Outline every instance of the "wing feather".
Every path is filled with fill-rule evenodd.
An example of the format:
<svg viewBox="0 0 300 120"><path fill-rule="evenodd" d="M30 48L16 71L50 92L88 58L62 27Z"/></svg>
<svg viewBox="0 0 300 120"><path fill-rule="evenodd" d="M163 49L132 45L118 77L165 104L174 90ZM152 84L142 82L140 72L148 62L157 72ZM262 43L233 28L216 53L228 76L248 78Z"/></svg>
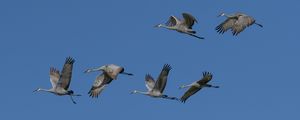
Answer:
<svg viewBox="0 0 300 120"><path fill-rule="evenodd" d="M232 28L237 20L236 18L227 18L227 19L216 27L215 30L217 30L218 33L222 34L228 30Z"/></svg>
<svg viewBox="0 0 300 120"><path fill-rule="evenodd" d="M155 84L154 89L159 90L162 94L164 90L167 82L167 78L170 70L172 69L170 65L169 64L165 64L157 80Z"/></svg>
<svg viewBox="0 0 300 120"><path fill-rule="evenodd" d="M123 67L112 64L111 64L109 65L108 66L108 70L104 72L106 72L112 79L117 79L117 77L119 73L124 71L124 68Z"/></svg>
<svg viewBox="0 0 300 120"><path fill-rule="evenodd" d="M67 57L65 61L65 63L62 70L59 81L58 82L58 86L59 86L65 89L66 90L68 90L71 80L72 74L73 65L75 61L73 58L69 57Z"/></svg>
<svg viewBox="0 0 300 120"><path fill-rule="evenodd" d="M145 77L146 86L148 90L149 91L150 91L154 88L155 84L155 82L153 78L150 74L147 74Z"/></svg>
<svg viewBox="0 0 300 120"><path fill-rule="evenodd" d="M180 23L180 21L174 16L170 16L168 21L166 23L167 26L174 26Z"/></svg>
<svg viewBox="0 0 300 120"><path fill-rule="evenodd" d="M92 87L88 93L90 97L95 98L97 98L99 95L105 88L113 79L108 76L107 74L103 73L99 75L98 75L95 80L92 86Z"/></svg>
<svg viewBox="0 0 300 120"><path fill-rule="evenodd" d="M200 90L201 90L201 87L197 87L193 86L189 88L188 91L185 92L183 96L182 96L180 100L184 103L185 103L188 98L196 93Z"/></svg>
<svg viewBox="0 0 300 120"><path fill-rule="evenodd" d="M212 78L214 76L209 72L203 72L203 76L202 79L201 79L198 81L197 82L198 84L203 85L207 84Z"/></svg>
<svg viewBox="0 0 300 120"><path fill-rule="evenodd" d="M233 35L237 35L241 32L247 27L253 24L255 21L253 18L247 15L241 15L243 16L239 16L237 21L235 23L233 27L232 26L232 31Z"/></svg>
<svg viewBox="0 0 300 120"><path fill-rule="evenodd" d="M192 29L192 27L196 21L197 24L197 21L195 17L190 14L186 13L183 13L182 16L183 16L185 25L187 25L189 29Z"/></svg>
<svg viewBox="0 0 300 120"><path fill-rule="evenodd" d="M60 75L59 70L56 69L52 67L50 69L50 74L49 72L50 76L50 81L52 85L53 88L55 88L57 84L60 77Z"/></svg>

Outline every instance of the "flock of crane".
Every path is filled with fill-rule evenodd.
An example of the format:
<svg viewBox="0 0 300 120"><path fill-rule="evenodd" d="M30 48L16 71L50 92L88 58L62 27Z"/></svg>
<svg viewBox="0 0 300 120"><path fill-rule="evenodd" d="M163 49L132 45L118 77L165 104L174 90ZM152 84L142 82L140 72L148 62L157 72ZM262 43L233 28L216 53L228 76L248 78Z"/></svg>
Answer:
<svg viewBox="0 0 300 120"><path fill-rule="evenodd" d="M176 97L171 97L163 93L167 83L168 74L172 68L169 64L165 64L162 69L160 74L156 81L150 74L146 74L145 79L146 86L148 90L146 92L135 90L130 93L135 94L141 94L149 96L156 98L161 98L173 100L177 100L185 103L188 98L196 93L200 90L205 87L216 88L220 88L218 86L211 85L207 83L212 80L213 75L209 72L203 72L203 77L199 80L187 85L180 86L180 88L184 88L189 87L189 88L180 99ZM71 99L74 104L76 104L72 96L82 96L74 93L72 90L69 90L69 86L71 81L73 65L75 61L72 57L67 57L62 70L61 73L56 69L52 67L50 69L50 81L52 85L52 89L46 89L38 88L33 92L40 91L44 91L52 93L60 96L64 95L68 95ZM113 64L109 64L100 67L88 69L84 72L87 73L98 71L102 71L102 73L96 77L91 89L88 93L91 98L97 98L104 89L109 84L114 80L116 80L118 75L121 74L128 75L132 76L134 74L125 72L123 67ZM228 18L215 28L218 33L222 34L230 29L235 37L246 28L253 24L263 27L261 24L255 22L255 19L252 17L242 13L236 13L232 15L228 15L222 12L219 16L224 16ZM187 13L182 13L183 19L181 20L171 15L166 24L159 24L154 27L161 27L166 28L170 30L174 30L185 34L190 35L199 39L204 39L204 37L197 36L195 31L192 28L195 22L197 23L196 18L191 15Z"/></svg>

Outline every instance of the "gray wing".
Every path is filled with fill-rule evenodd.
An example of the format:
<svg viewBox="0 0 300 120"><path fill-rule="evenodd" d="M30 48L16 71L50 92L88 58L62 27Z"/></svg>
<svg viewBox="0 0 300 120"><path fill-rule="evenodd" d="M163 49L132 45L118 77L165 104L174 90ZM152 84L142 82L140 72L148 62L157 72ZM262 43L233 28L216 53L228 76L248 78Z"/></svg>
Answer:
<svg viewBox="0 0 300 120"><path fill-rule="evenodd" d="M113 64L109 64L111 65L108 65L108 71L104 71L113 79L117 79L118 74L123 71L124 71L124 68Z"/></svg>
<svg viewBox="0 0 300 120"><path fill-rule="evenodd" d="M170 16L168 21L166 23L167 26L174 26L180 23L180 21L174 16Z"/></svg>
<svg viewBox="0 0 300 120"><path fill-rule="evenodd" d="M227 18L227 19L216 27L215 30L217 30L218 33L222 34L233 27L237 20L236 18Z"/></svg>
<svg viewBox="0 0 300 120"><path fill-rule="evenodd" d="M159 90L162 94L164 90L167 82L167 78L170 70L172 69L170 65L169 64L165 64L157 80L155 84L154 89Z"/></svg>
<svg viewBox="0 0 300 120"><path fill-rule="evenodd" d="M197 82L198 84L203 85L207 84L212 78L214 76L209 72L203 72L203 76L202 79L201 79L198 81Z"/></svg>
<svg viewBox="0 0 300 120"><path fill-rule="evenodd" d="M237 21L235 23L233 27L232 28L232 32L234 36L235 34L235 36L239 34L241 32L247 27L253 24L255 21L252 17L245 15L241 15L243 16L239 16Z"/></svg>
<svg viewBox="0 0 300 120"><path fill-rule="evenodd" d="M55 88L57 84L60 77L60 75L59 70L56 69L52 67L50 69L50 74L49 72L50 77L50 81L52 85L53 88Z"/></svg>
<svg viewBox="0 0 300 120"><path fill-rule="evenodd" d="M183 96L182 96L180 100L183 102L187 102L185 101L191 96L198 92L200 89L201 91L201 87L197 87L193 86L189 88L188 91L185 92Z"/></svg>
<svg viewBox="0 0 300 120"><path fill-rule="evenodd" d="M97 98L99 95L104 89L113 79L108 76L106 75L108 74L103 73L99 75L98 75L92 86L92 87L88 93L90 97L95 98Z"/></svg>
<svg viewBox="0 0 300 120"><path fill-rule="evenodd" d="M67 57L61 73L60 78L57 85L60 87L65 88L63 89L68 90L70 82L71 82L72 73L73 63L76 61L73 58L69 57Z"/></svg>
<svg viewBox="0 0 300 120"><path fill-rule="evenodd" d="M196 21L197 24L197 22L196 18L192 16L192 15L187 13L183 13L182 16L183 16L185 25L187 25L189 29L192 29L192 27Z"/></svg>
<svg viewBox="0 0 300 120"><path fill-rule="evenodd" d="M155 82L152 76L148 74L145 76L145 78L146 86L148 90L149 91L150 91L154 88L155 84Z"/></svg>
<svg viewBox="0 0 300 120"><path fill-rule="evenodd" d="M189 88L188 91L184 92L186 93L181 97L181 101L184 102L191 96L198 92L198 91L202 89L202 87L199 87L193 86ZM203 85L207 84L212 78L212 74L208 72L203 72L203 78L201 80L197 81L198 84Z"/></svg>

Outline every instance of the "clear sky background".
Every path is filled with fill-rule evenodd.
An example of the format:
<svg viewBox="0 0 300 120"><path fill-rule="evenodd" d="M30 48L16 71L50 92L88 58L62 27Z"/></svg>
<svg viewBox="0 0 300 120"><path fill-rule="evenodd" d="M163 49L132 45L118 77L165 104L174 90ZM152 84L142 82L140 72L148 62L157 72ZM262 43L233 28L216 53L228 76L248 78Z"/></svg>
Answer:
<svg viewBox="0 0 300 120"><path fill-rule="evenodd" d="M296 0L274 1L253 0L249 1L217 0L142 0L93 0L89 1L69 0L0 0L0 51L1 59L0 120L17 119L35 120L72 119L105 119L144 120L163 119L186 120L190 119L229 120L251 120L255 119L284 120L299 120L300 107L299 50L299 29L300 25L299 6L300 2ZM220 89L207 88L202 90L190 98L185 104L175 101L151 98L147 96L129 94L133 89L146 90L144 83L144 77L146 73L150 73L156 78L165 62L173 67L170 73L165 93L171 96L180 96L186 91L177 89L180 85L188 84L201 78L203 71L213 72L214 77L210 84L219 85ZM71 89L84 96L74 98L78 104L74 105L68 96L59 97L49 93L32 93L37 87L48 88L52 87L49 81L49 68L53 66L61 70L66 56L73 56L76 60L74 65ZM134 73L134 76L119 75L118 80L114 81L106 88L98 99L91 99L87 94L95 78L100 73L83 74L85 69L112 63L117 64L125 67L127 72ZM229 32L221 36L213 29L226 18L216 18L221 11L232 13L240 11L254 17L264 28L253 25L236 37ZM182 12L192 13L199 21L194 27L200 36L204 36L206 40L201 40L169 30L153 28L157 23L165 23L171 14L180 17Z"/></svg>

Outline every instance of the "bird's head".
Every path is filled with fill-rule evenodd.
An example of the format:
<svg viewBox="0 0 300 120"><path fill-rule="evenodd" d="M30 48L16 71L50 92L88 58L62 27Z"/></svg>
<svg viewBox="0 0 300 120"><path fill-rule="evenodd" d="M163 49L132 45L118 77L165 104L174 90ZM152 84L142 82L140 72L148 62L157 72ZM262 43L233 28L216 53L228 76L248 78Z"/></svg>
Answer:
<svg viewBox="0 0 300 120"><path fill-rule="evenodd" d="M153 27L157 27L158 28L164 26L162 24L158 24Z"/></svg>
<svg viewBox="0 0 300 120"><path fill-rule="evenodd" d="M179 89L183 89L184 87L184 85L181 85L179 88Z"/></svg>
<svg viewBox="0 0 300 120"><path fill-rule="evenodd" d="M132 94L136 94L137 92L137 90L135 90L130 93Z"/></svg>
<svg viewBox="0 0 300 120"><path fill-rule="evenodd" d="M41 88L37 88L37 89L32 92L35 92L41 91Z"/></svg>
<svg viewBox="0 0 300 120"><path fill-rule="evenodd" d="M223 12L221 12L217 17L225 16L225 13Z"/></svg>
<svg viewBox="0 0 300 120"><path fill-rule="evenodd" d="M92 72L92 69L88 69L84 71L84 73L88 73Z"/></svg>

